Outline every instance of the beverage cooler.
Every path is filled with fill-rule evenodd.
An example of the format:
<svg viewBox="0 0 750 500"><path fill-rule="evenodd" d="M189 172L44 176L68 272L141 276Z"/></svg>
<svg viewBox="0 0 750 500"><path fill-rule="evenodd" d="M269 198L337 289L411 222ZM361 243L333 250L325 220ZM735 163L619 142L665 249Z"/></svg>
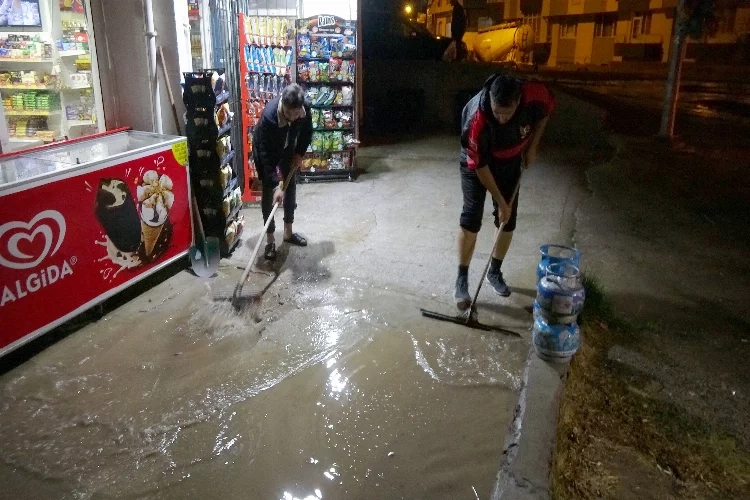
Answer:
<svg viewBox="0 0 750 500"><path fill-rule="evenodd" d="M122 130L24 151L0 157L0 355L9 352L187 255L192 242L191 199L186 138Z"/></svg>
<svg viewBox="0 0 750 500"><path fill-rule="evenodd" d="M3 152L19 151L48 143L95 134L104 131L104 118L94 36L91 27L90 0L27 0L16 2L7 1L0 2L0 67L0 143Z"/></svg>

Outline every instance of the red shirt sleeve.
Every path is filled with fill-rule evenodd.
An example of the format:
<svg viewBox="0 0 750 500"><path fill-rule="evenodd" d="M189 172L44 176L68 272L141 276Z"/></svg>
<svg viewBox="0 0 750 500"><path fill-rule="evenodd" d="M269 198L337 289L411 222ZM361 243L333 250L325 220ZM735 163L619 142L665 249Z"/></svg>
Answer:
<svg viewBox="0 0 750 500"><path fill-rule="evenodd" d="M522 92L522 101L525 106L536 107L542 112L542 117L548 117L557 106L557 103L554 97L547 87L540 83L536 82L527 82L523 85Z"/></svg>
<svg viewBox="0 0 750 500"><path fill-rule="evenodd" d="M484 166L488 165L490 150L489 138L488 134L487 125L488 120L486 114L480 109L476 111L469 128L467 153L468 153L467 165L471 170L475 170Z"/></svg>

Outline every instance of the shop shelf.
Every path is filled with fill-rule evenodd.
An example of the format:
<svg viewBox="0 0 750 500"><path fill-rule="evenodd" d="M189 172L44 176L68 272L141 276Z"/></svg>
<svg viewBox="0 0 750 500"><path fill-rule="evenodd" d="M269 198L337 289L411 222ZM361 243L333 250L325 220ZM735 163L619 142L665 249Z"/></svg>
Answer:
<svg viewBox="0 0 750 500"><path fill-rule="evenodd" d="M354 86L355 84L354 82L346 81L335 80L331 81L319 81L299 80L298 83L305 85L317 85L340 86Z"/></svg>
<svg viewBox="0 0 750 500"><path fill-rule="evenodd" d="M310 58L304 57L298 58L298 62L327 62L333 59L337 59L349 61L353 61L357 59L352 56L343 57L333 56L327 57L320 57Z"/></svg>
<svg viewBox="0 0 750 500"><path fill-rule="evenodd" d="M351 105L311 105L312 108L317 109L333 109L348 108L352 108L355 106L350 104Z"/></svg>
<svg viewBox="0 0 750 500"><path fill-rule="evenodd" d="M14 84L10 85L0 85L0 90L16 90L20 91L35 90L46 90L50 91L55 89L55 87L47 85L39 84Z"/></svg>
<svg viewBox="0 0 750 500"><path fill-rule="evenodd" d="M313 132L326 132L345 131L353 131L355 127L344 127L342 128L315 128L314 127Z"/></svg>
<svg viewBox="0 0 750 500"><path fill-rule="evenodd" d="M88 50L71 50L67 51L59 51L59 53L58 53L60 57L74 57L79 56L86 55L90 54Z"/></svg>
<svg viewBox="0 0 750 500"><path fill-rule="evenodd" d="M28 144L33 144L47 142L52 142L49 140L44 140L39 138L29 137L19 137L9 136L9 143Z"/></svg>
<svg viewBox="0 0 750 500"><path fill-rule="evenodd" d="M0 58L0 62L6 62L29 63L39 63L52 64L54 60L50 59L28 58L29 59L7 58Z"/></svg>
<svg viewBox="0 0 750 500"><path fill-rule="evenodd" d="M94 125L96 123L92 120L67 120L69 127Z"/></svg>
<svg viewBox="0 0 750 500"><path fill-rule="evenodd" d="M5 115L8 116L55 116L60 114L62 112L59 110L52 110L54 111L46 110L25 110L21 111L17 110L5 110Z"/></svg>

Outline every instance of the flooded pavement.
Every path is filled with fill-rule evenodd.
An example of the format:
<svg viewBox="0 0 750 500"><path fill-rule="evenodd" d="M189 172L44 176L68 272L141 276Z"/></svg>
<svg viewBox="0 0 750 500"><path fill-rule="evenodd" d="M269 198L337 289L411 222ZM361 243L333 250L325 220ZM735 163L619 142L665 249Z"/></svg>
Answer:
<svg viewBox="0 0 750 500"><path fill-rule="evenodd" d="M696 117L716 119L746 124L750 123L750 84L735 82L688 82L681 83L678 104L679 108ZM661 81L619 81L615 80L609 81L586 82L560 79L559 84L571 89L581 89L621 100L634 106L661 109L665 98L665 83Z"/></svg>
<svg viewBox="0 0 750 500"><path fill-rule="evenodd" d="M222 287L237 279L255 241L254 235L222 266L219 276L206 283L183 271L93 323L88 324L0 376L0 498L139 498L366 499L399 498L461 499L489 498L500 463L505 435L512 417L529 348L530 315L524 308L531 304L538 245L559 236L570 190L551 195L539 206L528 194L567 177L558 167L540 164L522 191L519 227L506 274L518 293L501 300L485 288L480 297L480 320L519 332L519 337L483 332L423 318L419 307L450 313L455 269L455 236L460 203L455 143L435 138L401 152L396 148L372 153L371 172L359 182L301 186L297 227L312 241L307 249L280 248L277 275L252 274L252 286L269 287L260 306L235 311L227 301L215 300ZM472 286L491 245L491 231L484 231L478 243ZM247 209L248 235L260 228L260 210Z"/></svg>

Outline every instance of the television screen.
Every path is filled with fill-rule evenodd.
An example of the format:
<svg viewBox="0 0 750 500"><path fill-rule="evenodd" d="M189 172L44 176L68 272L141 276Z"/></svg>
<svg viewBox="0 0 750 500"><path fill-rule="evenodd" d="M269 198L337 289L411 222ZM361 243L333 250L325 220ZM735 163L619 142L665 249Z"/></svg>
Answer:
<svg viewBox="0 0 750 500"><path fill-rule="evenodd" d="M0 0L0 27L4 26L13 27L22 27L26 26L35 27L41 27L41 21L39 0Z"/></svg>

